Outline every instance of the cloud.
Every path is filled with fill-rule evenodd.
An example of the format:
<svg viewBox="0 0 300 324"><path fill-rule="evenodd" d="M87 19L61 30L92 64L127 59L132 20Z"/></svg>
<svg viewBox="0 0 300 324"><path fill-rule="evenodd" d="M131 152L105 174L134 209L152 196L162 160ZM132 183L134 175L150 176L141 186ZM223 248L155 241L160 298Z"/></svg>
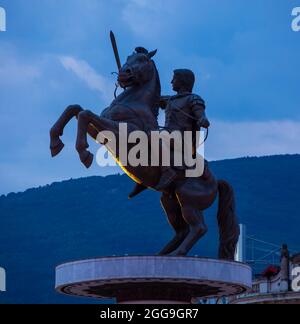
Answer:
<svg viewBox="0 0 300 324"><path fill-rule="evenodd" d="M212 125L207 143L205 148L207 158L210 160L216 160L234 158L249 156L261 156L283 154L300 154L300 122L296 122L287 120L277 121L255 122L226 122L218 120L212 121Z"/></svg>
<svg viewBox="0 0 300 324"><path fill-rule="evenodd" d="M140 37L147 38L156 38L162 31L167 23L167 17L173 16L176 12L175 7L176 9L177 0L156 0L152 2L148 0L126 0L124 7L122 11L122 17L123 21L127 24L133 33Z"/></svg>
<svg viewBox="0 0 300 324"><path fill-rule="evenodd" d="M84 82L91 90L95 90L101 93L103 100L107 103L111 102L111 95L114 89L114 85L112 81L106 78L99 74L85 61L76 59L70 56L64 56L60 57L60 61L66 70L71 71L76 74L76 76Z"/></svg>

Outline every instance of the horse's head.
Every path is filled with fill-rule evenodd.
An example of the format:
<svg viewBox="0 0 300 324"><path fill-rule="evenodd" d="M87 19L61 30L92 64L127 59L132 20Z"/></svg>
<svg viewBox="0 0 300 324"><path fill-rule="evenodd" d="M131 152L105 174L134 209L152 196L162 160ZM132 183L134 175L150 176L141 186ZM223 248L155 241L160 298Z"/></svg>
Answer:
<svg viewBox="0 0 300 324"><path fill-rule="evenodd" d="M157 50L149 52L145 49L139 46L132 55L128 57L126 62L119 72L119 76L118 80L121 86L125 88L126 87L130 87L142 85L146 83L152 79L155 72L155 65L153 64L152 57L154 57L157 51Z"/></svg>

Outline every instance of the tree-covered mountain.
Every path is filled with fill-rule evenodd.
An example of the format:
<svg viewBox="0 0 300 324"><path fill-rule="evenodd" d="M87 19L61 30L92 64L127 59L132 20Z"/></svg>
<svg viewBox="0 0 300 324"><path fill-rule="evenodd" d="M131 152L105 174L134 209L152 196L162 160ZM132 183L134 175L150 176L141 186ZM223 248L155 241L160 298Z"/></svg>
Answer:
<svg viewBox="0 0 300 324"><path fill-rule="evenodd" d="M133 186L132 182L125 174L105 177L94 177L62 182L20 193L0 197L0 265L7 270L7 293L0 293L0 302L17 303L59 303L86 302L85 299L72 299L56 294L54 290L54 274L55 266L66 261L109 255L140 254L155 254L173 235L159 203L159 193L148 191L131 201L126 198ZM219 178L228 180L235 187L238 212L240 222L246 224L250 233L265 240L279 244L285 242L296 248L300 246L300 214L299 209L300 155L292 156L277 156L261 158L248 158L215 162L211 162L211 167ZM210 232L194 249L193 254L216 257L218 242L216 218L216 205L205 213Z"/></svg>

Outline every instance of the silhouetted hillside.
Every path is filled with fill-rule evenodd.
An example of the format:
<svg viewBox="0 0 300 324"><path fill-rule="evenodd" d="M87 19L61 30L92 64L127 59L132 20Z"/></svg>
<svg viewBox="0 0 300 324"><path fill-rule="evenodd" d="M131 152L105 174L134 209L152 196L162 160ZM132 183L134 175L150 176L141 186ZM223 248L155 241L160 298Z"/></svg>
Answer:
<svg viewBox="0 0 300 324"><path fill-rule="evenodd" d="M126 198L134 184L124 175L106 177L94 177L57 183L41 188L28 190L22 193L0 197L0 266L6 267L8 279L8 292L0 295L0 302L21 303L42 303L87 302L80 299L70 299L54 293L54 270L56 265L70 260L108 255L141 254L155 254L173 235L160 206L158 193L149 191L131 201ZM278 156L262 158L249 158L216 162L211 163L212 168L219 178L225 179L232 183L235 189L240 222L247 224L249 233L268 241L279 243L286 242L292 246L300 247L299 187L300 179L300 155L295 156ZM218 244L218 235L216 225L216 206L206 213L206 219L209 226L209 233L205 239L197 245L193 253L202 256L216 256Z"/></svg>

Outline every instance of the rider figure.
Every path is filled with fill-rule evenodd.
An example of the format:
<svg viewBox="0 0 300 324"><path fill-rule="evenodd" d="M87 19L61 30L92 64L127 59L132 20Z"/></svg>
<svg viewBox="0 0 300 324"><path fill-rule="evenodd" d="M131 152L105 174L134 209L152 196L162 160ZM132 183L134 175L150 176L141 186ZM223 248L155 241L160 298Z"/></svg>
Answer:
<svg viewBox="0 0 300 324"><path fill-rule="evenodd" d="M165 129L170 132L177 131L183 132L186 131L199 131L201 127L206 128L207 129L210 125L205 113L205 101L199 96L192 93L195 81L195 74L190 70L184 69L174 70L174 75L172 81L173 90L177 93L175 96L167 96L161 97L160 104L160 108L165 109L166 116ZM170 166L162 166L162 175L158 185L155 188L160 191L168 188L177 177L177 172ZM145 188L141 185L137 185L130 197L131 198L140 193Z"/></svg>

